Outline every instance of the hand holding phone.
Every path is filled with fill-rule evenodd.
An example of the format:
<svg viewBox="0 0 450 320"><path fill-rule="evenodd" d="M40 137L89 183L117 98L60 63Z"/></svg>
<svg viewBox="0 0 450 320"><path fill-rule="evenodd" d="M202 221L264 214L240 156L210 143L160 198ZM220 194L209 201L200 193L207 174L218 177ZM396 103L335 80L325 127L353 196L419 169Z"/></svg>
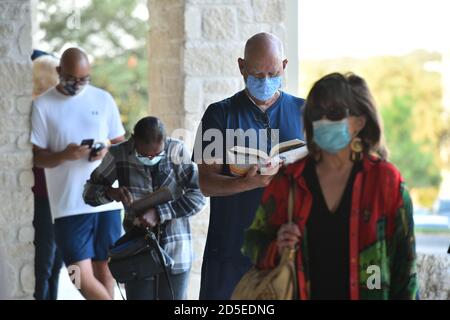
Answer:
<svg viewBox="0 0 450 320"><path fill-rule="evenodd" d="M92 145L91 150L89 157L89 161L92 161L93 158L97 157L100 153L106 146L105 144L101 142L97 142Z"/></svg>
<svg viewBox="0 0 450 320"><path fill-rule="evenodd" d="M77 144L73 143L71 143L62 151L64 160L77 160L87 157L90 152L89 148L85 145L81 146Z"/></svg>
<svg viewBox="0 0 450 320"><path fill-rule="evenodd" d="M83 141L82 139L81 145L84 146L82 145L86 145L90 148L92 148L92 147L94 143L94 139L84 139Z"/></svg>

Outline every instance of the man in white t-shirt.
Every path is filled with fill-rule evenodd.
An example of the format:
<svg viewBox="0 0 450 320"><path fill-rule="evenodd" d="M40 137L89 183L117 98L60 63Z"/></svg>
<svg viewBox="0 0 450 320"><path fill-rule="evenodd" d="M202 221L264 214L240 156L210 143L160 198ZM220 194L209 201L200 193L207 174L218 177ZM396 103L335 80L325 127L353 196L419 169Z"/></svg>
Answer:
<svg viewBox="0 0 450 320"><path fill-rule="evenodd" d="M99 164L108 151L108 147L96 153L87 145L81 145L83 140L92 139L96 142L102 142L107 146L123 141L125 131L122 125L118 109L111 95L103 90L90 85L90 66L86 54L78 48L70 48L63 53L57 70L60 80L57 86L49 90L35 100L32 113L32 129L31 140L33 147L35 166L45 168L46 180L52 215L55 220L55 233L56 243L71 274L72 279L86 299L113 299L114 281L107 265L108 249L121 235L120 203L113 203L102 206L94 207L86 204L82 199L83 188L91 173Z"/></svg>

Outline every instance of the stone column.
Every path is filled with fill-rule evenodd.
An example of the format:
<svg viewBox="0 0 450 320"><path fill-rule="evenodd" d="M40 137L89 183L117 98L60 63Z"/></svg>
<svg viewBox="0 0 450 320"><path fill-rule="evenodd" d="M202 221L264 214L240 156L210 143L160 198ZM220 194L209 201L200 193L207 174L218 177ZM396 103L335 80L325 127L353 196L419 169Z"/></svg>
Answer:
<svg viewBox="0 0 450 320"><path fill-rule="evenodd" d="M32 89L31 70L31 23L30 0L1 0L0 5L0 204L0 246L4 256L0 257L1 269L6 271L1 275L6 278L7 284L0 283L0 287L10 298L31 299L34 291L34 250L33 241L34 231L32 226L33 212L33 200L31 190L33 183L31 146L29 142L30 132L31 94Z"/></svg>
<svg viewBox="0 0 450 320"><path fill-rule="evenodd" d="M450 257L443 252L439 254L432 254L418 253L417 258L417 263L419 286L419 294L421 300L450 300Z"/></svg>
<svg viewBox="0 0 450 320"><path fill-rule="evenodd" d="M183 127L183 93L184 78L182 70L182 54L184 42L184 32L183 17L184 13L185 1L181 0L148 0L150 28L148 52L149 50L149 93L150 99L149 114L158 116L163 120L170 134L174 129Z"/></svg>
<svg viewBox="0 0 450 320"><path fill-rule="evenodd" d="M149 114L160 117L165 122L170 133L179 128L185 129L188 134L185 140L191 149L194 135L202 115L208 105L228 97L244 87L237 63L238 57L243 57L245 41L254 34L263 31L274 33L286 42L285 22L286 2L294 0L148 0L150 22L149 43L149 95L150 101ZM196 257L191 276L188 299L197 299L200 279L200 270L208 222L208 208L192 219L195 253ZM297 70L292 70L292 74L297 74Z"/></svg>

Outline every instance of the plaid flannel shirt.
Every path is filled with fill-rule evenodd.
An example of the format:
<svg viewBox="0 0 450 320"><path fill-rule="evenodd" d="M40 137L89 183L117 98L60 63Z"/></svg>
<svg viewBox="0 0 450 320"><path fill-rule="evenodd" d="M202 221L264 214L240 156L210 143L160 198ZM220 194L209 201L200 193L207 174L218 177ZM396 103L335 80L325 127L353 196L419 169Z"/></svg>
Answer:
<svg viewBox="0 0 450 320"><path fill-rule="evenodd" d="M156 181L152 181L151 168L140 163L135 154L134 140L132 138L118 145L112 146L100 165L91 175L85 186L83 197L87 204L96 206L111 202L105 195L106 190L117 180L120 186L126 186L135 200L140 198L156 189L164 186L169 188L174 196L174 200L156 207L157 212L160 218L161 232L160 244L170 257L175 260L171 270L173 274L184 272L190 269L193 258L193 253L191 241L192 237L189 222L189 217L199 212L203 207L206 200L199 189L197 165L190 160L190 156L182 141L171 138L166 138L165 149L166 156L158 162L155 177ZM124 228L129 231L136 216L130 211L125 210Z"/></svg>

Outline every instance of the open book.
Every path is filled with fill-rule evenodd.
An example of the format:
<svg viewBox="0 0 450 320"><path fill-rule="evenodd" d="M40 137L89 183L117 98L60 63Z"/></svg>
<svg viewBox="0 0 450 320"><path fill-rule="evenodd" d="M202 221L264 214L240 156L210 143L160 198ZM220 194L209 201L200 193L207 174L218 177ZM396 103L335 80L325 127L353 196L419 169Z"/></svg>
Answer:
<svg viewBox="0 0 450 320"><path fill-rule="evenodd" d="M270 175L275 173L274 171L281 161L285 165L293 163L305 157L308 153L306 145L304 141L297 139L293 139L276 145L272 148L269 154L257 149L250 148L239 146L234 146L228 150L228 160L230 171L234 176L244 176L248 170L252 165L258 165L261 173L262 174Z"/></svg>
<svg viewBox="0 0 450 320"><path fill-rule="evenodd" d="M131 203L130 208L137 215L141 215L147 210L156 206L167 202L173 200L173 196L170 190L166 187L162 187L156 191L150 193L141 198L136 200Z"/></svg>

